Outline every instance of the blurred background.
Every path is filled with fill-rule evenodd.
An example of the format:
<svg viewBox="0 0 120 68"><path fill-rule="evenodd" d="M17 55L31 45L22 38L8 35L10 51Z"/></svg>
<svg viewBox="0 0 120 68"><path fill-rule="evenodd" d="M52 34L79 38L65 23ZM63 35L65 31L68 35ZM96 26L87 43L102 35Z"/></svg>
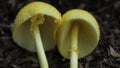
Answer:
<svg viewBox="0 0 120 68"><path fill-rule="evenodd" d="M0 0L0 68L39 68L38 58L37 57L36 53L32 53L25 50L21 48L15 43L14 42L12 38L12 28L14 21L15 17L20 9L27 4L34 1L42 1L50 4L57 8L62 14L69 10L74 9L83 9L88 11L93 14L96 18L99 24L101 32L101 38L99 43L96 49L88 56L79 60L79 68L120 68L120 0ZM56 47L55 49L48 52L46 52L46 53L50 68L69 68L69 60L67 60L67 59L63 61L63 58L59 53Z"/></svg>

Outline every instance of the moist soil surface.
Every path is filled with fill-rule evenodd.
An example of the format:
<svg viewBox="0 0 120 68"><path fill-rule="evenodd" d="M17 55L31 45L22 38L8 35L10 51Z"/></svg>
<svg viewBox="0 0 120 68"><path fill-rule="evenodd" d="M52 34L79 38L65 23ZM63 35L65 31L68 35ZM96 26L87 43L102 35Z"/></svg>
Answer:
<svg viewBox="0 0 120 68"><path fill-rule="evenodd" d="M99 43L95 50L89 55L81 59L79 59L79 68L120 68L120 0L40 0L42 1L50 4L57 8L62 14L69 10L74 9L83 9L88 11L94 15L97 20L100 27L101 34ZM12 36L12 29L14 21L15 18L18 12L22 7L31 2L35 1L37 0L0 0L0 68L39 68L39 64L38 60L37 55L36 53L32 53L20 47L13 41ZM46 54L50 68L69 68L70 64L68 59L63 60L63 58L60 54L56 47L55 49L50 51L46 52Z"/></svg>

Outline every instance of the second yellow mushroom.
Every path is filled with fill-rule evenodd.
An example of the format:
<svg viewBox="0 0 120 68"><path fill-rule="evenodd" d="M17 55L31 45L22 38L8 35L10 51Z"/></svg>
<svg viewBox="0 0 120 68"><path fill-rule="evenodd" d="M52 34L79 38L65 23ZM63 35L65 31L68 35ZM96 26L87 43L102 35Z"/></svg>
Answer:
<svg viewBox="0 0 120 68"><path fill-rule="evenodd" d="M86 56L92 52L96 47L98 43L100 34L99 27L97 22L95 18L88 12L84 10L74 9L72 10L71 10L67 12L64 14L63 14L61 23L62 23L58 31L57 39L58 37L57 44L58 48L62 56L68 59L70 59L70 68L78 68L78 59L82 58Z"/></svg>

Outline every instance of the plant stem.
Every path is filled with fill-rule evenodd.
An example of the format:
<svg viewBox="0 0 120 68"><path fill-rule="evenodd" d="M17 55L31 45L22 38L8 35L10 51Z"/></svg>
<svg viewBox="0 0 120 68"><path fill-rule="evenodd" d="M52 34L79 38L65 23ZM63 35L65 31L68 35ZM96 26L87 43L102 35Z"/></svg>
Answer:
<svg viewBox="0 0 120 68"><path fill-rule="evenodd" d="M45 53L42 42L40 34L39 26L36 24L34 24L34 30L32 30L34 37L37 51L39 62L41 67L39 68L49 68L48 65L47 59Z"/></svg>
<svg viewBox="0 0 120 68"><path fill-rule="evenodd" d="M71 37L71 47L70 60L70 68L78 68L78 33L79 25L76 23L75 23L72 28Z"/></svg>

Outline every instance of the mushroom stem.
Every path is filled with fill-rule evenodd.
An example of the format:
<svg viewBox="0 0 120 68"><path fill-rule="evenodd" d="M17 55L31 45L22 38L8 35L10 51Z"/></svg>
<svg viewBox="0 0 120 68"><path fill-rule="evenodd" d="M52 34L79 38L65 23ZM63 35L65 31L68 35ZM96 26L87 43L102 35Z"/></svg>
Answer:
<svg viewBox="0 0 120 68"><path fill-rule="evenodd" d="M71 37L71 46L70 59L70 68L78 68L78 52L79 54L78 47L78 33L79 25L76 23L75 23L72 28Z"/></svg>
<svg viewBox="0 0 120 68"><path fill-rule="evenodd" d="M39 25L44 23L44 15L42 14L36 14L38 15L33 15L35 16L31 17L30 21L31 19L31 30L34 38L37 51L38 57L39 62L41 67L39 68L49 68L48 65L47 59L45 53L44 49L41 38L40 32Z"/></svg>
<svg viewBox="0 0 120 68"><path fill-rule="evenodd" d="M34 26L34 30L32 30L34 37L37 51L39 62L41 67L39 68L49 68L48 65L47 59L45 53L42 42L40 34L39 25L35 24Z"/></svg>

